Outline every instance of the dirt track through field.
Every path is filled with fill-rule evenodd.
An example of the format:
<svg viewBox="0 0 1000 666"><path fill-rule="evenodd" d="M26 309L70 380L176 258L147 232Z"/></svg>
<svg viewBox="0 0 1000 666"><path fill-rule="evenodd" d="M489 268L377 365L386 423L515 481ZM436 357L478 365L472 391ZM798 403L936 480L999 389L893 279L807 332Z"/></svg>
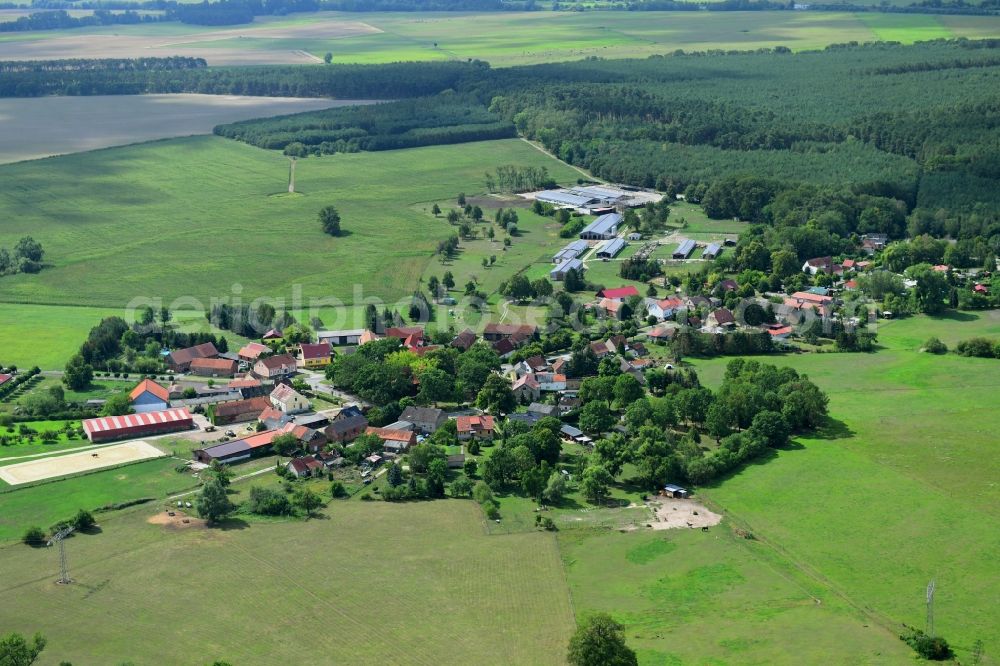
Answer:
<svg viewBox="0 0 1000 666"><path fill-rule="evenodd" d="M117 465L165 456L166 454L144 441L133 441L109 447L62 456L55 456L7 466L0 468L0 479L11 485L18 485L71 474L96 470Z"/></svg>

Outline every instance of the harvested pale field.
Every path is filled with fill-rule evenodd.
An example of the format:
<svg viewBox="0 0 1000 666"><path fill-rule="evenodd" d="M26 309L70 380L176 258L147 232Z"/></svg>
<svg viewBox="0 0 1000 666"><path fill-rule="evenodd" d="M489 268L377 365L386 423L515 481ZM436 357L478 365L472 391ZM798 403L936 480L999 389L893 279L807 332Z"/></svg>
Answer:
<svg viewBox="0 0 1000 666"><path fill-rule="evenodd" d="M370 102L355 100L305 99L185 94L165 94L161 95L28 98L24 99L0 99L0 164L160 139L211 133L215 125L246 119L286 114Z"/></svg>
<svg viewBox="0 0 1000 666"><path fill-rule="evenodd" d="M236 28L210 29L173 23L135 26L113 26L17 35L0 40L0 60L64 59L69 58L128 58L182 56L204 58L211 66L271 64L306 64L323 62L314 55L280 40L331 40L375 34L382 31L364 22L334 18L330 15L314 14L307 23L286 19L258 19L254 23ZM258 44L262 40L275 40L272 48ZM239 42L245 38L258 42L254 47ZM211 42L211 46L199 46Z"/></svg>
<svg viewBox="0 0 1000 666"><path fill-rule="evenodd" d="M83 472L87 472L122 464L160 457L165 455L162 451L144 441L133 441L117 445L84 451L73 454L39 459L7 466L0 468L0 479L11 485L18 485Z"/></svg>

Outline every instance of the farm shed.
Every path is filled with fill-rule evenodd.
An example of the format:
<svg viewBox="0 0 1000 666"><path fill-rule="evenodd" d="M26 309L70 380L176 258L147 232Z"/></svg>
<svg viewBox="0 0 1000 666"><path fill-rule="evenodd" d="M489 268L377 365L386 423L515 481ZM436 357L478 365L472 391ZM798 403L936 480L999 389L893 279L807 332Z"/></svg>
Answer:
<svg viewBox="0 0 1000 666"><path fill-rule="evenodd" d="M552 263L557 264L564 262L577 257L586 251L589 247L587 241L581 239L571 242L561 249L553 258Z"/></svg>
<svg viewBox="0 0 1000 666"><path fill-rule="evenodd" d="M691 240L684 240L672 254L672 259L687 259L695 249L695 241Z"/></svg>
<svg viewBox="0 0 1000 666"><path fill-rule="evenodd" d="M585 227L580 233L580 238L587 240L607 240L615 237L622 220L621 214L613 213L608 213L597 218Z"/></svg>
<svg viewBox="0 0 1000 666"><path fill-rule="evenodd" d="M722 251L721 245L717 243L710 243L702 253L702 259L713 259L717 258Z"/></svg>
<svg viewBox="0 0 1000 666"><path fill-rule="evenodd" d="M602 248L598 250L596 254L598 258L605 260L611 259L621 252L626 247L626 240L619 238L615 238L605 243Z"/></svg>
<svg viewBox="0 0 1000 666"><path fill-rule="evenodd" d="M352 345L359 345L361 336L365 333L365 329L361 329L333 330L318 331L317 336L319 342L326 342L333 346Z"/></svg>
<svg viewBox="0 0 1000 666"><path fill-rule="evenodd" d="M584 269L584 264L578 259L574 258L560 264L555 268L550 271L550 279L554 281L563 281L567 273L571 270L575 270L581 273Z"/></svg>
<svg viewBox="0 0 1000 666"><path fill-rule="evenodd" d="M169 406L169 392L166 388L155 382L149 379L144 379L130 392L129 397L133 410L137 413L142 413L166 410Z"/></svg>
<svg viewBox="0 0 1000 666"><path fill-rule="evenodd" d="M97 418L84 420L82 426L89 440L95 443L127 438L161 434L190 429L193 427L193 417L185 407L160 411Z"/></svg>
<svg viewBox="0 0 1000 666"><path fill-rule="evenodd" d="M671 484L667 484L662 491L664 495L674 498L685 498L689 497L689 492L685 489L679 486Z"/></svg>

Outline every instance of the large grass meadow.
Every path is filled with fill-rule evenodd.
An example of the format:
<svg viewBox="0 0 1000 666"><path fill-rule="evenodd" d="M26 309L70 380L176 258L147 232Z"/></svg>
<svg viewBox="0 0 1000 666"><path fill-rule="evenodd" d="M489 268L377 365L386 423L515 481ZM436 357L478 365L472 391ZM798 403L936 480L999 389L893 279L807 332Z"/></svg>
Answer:
<svg viewBox="0 0 1000 666"><path fill-rule="evenodd" d="M807 374L830 395L831 425L816 437L798 439L796 446L779 452L770 460L750 466L702 492L734 522L743 525L805 573L889 627L901 623L924 627L924 587L933 579L937 582L936 629L967 657L975 640L983 640L988 654L1000 652L1000 610L986 590L995 585L999 571L995 557L1000 541L996 527L1000 514L1000 461L996 453L996 433L1000 428L1000 371L995 360L931 355L918 351L924 339L935 334L949 344L978 334L996 336L1000 331L1000 313L992 312L935 319L919 317L882 324L878 332L881 350L871 355L811 354L785 356L775 360ZM726 361L714 360L695 364L705 384L716 385Z"/></svg>
<svg viewBox="0 0 1000 666"><path fill-rule="evenodd" d="M151 299L194 309L207 309L213 297L248 302L260 296L284 299L285 306L307 305L306 298L333 297L349 304L360 295L392 300L412 291L430 262L437 241L456 231L444 220L414 209L414 204L482 191L484 172L505 164L545 166L558 181L574 182L579 174L518 139L375 153L344 154L298 161L295 194L287 194L288 161L280 154L213 137L198 137L145 144L0 167L0 214L6 221L0 233L0 246L13 244L21 235L31 234L45 246L47 267L39 274L9 276L0 281L0 301L49 304L121 307ZM335 205L342 215L345 236L334 238L322 233L316 215L325 205Z"/></svg>
<svg viewBox="0 0 1000 666"><path fill-rule="evenodd" d="M31 549L16 543L0 548L4 574L0 587L0 627L25 632L41 631L50 640L39 664L56 664L63 660L84 666L123 662L200 664L219 659L242 665L285 663L304 664L356 663L429 664L561 664L574 620L554 536L537 532L497 537L484 535L479 510L471 500L411 504L334 502L319 520L281 522L232 522L221 530L178 530L145 523L152 510L145 507L102 521L102 534L74 536L67 544L74 585L55 585L59 561L51 549Z"/></svg>
<svg viewBox="0 0 1000 666"><path fill-rule="evenodd" d="M318 59L330 51L335 63L383 63L387 62L482 59L497 67L581 59L587 57L617 58L642 57L682 50L734 49L747 50L783 45L795 50L820 49L832 43L887 41L911 42L944 37L994 37L1000 34L1000 17L988 16L965 17L883 13L819 12L628 12L624 11L547 12L347 13L324 12L283 17L264 17L237 29L187 26L174 23L90 28L75 30L0 35L0 58L32 57L41 59L87 53L94 57L135 57L143 55L182 55L206 58L210 64L308 63L303 51Z"/></svg>

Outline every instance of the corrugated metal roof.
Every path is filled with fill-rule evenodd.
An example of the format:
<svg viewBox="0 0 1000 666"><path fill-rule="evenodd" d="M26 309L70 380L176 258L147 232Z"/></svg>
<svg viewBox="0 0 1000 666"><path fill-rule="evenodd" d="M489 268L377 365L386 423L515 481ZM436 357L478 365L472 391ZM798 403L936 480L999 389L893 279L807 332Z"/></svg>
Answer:
<svg viewBox="0 0 1000 666"><path fill-rule="evenodd" d="M710 243L706 248L702 254L703 257L713 257L717 255L722 249L720 244L716 243Z"/></svg>
<svg viewBox="0 0 1000 666"><path fill-rule="evenodd" d="M585 234L589 233L593 234L608 235L613 234L617 226L621 223L622 217L616 213L608 213L597 218L584 228L580 233L581 237Z"/></svg>
<svg viewBox="0 0 1000 666"><path fill-rule="evenodd" d="M584 206L594 200L594 196L581 196L565 190L548 190L536 194L535 198L540 201L576 207Z"/></svg>
<svg viewBox="0 0 1000 666"><path fill-rule="evenodd" d="M599 255L606 255L610 257L616 256L626 245L625 239L616 238L606 242L602 248L596 253Z"/></svg>
<svg viewBox="0 0 1000 666"><path fill-rule="evenodd" d="M192 419L191 415L186 408L175 408L166 410L125 415L104 417L84 420L82 424L85 431L89 433L94 433L136 427L168 423Z"/></svg>
<svg viewBox="0 0 1000 666"><path fill-rule="evenodd" d="M234 440L236 441L227 442L203 449L203 452L207 455L214 458L220 458L244 452L249 453L252 448L246 444L245 440Z"/></svg>
<svg viewBox="0 0 1000 666"><path fill-rule="evenodd" d="M690 255L695 248L695 242L692 240L684 240L674 252L673 255L680 255L686 257Z"/></svg>
<svg viewBox="0 0 1000 666"><path fill-rule="evenodd" d="M550 275L560 274L567 272L571 269L579 270L583 269L583 263L578 259L574 258L560 264L550 272Z"/></svg>

